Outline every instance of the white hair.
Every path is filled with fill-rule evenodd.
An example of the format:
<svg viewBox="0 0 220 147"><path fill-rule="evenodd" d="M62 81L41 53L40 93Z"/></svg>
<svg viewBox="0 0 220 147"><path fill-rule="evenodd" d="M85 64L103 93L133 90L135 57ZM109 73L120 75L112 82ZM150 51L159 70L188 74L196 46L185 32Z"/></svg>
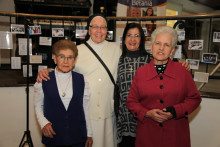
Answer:
<svg viewBox="0 0 220 147"><path fill-rule="evenodd" d="M175 31L172 27L166 26L161 26L163 27L159 27L155 29L151 36L152 44L153 44L157 36L162 33L167 33L171 35L172 39L172 47L175 48L177 43L178 37L177 39L177 34L176 29Z"/></svg>

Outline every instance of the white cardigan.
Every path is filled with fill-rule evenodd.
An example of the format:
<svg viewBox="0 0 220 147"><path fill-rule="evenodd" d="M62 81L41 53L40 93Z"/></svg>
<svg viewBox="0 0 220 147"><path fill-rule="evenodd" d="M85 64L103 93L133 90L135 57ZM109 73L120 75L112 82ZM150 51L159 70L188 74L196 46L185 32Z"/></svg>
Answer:
<svg viewBox="0 0 220 147"><path fill-rule="evenodd" d="M113 92L114 86L108 74L102 65L92 52L84 45L86 44L82 44L78 46L78 48L79 53L77 63L76 61L75 71L80 73L84 75L88 82L89 82L91 95L90 100L89 113L90 119L95 120L103 120L107 118L112 117L114 114L114 107ZM94 43L91 39L86 42L99 54L99 55L109 69L113 76L116 81L118 62L119 62L119 58L121 54L121 50L118 45L115 44L107 41L98 44Z"/></svg>

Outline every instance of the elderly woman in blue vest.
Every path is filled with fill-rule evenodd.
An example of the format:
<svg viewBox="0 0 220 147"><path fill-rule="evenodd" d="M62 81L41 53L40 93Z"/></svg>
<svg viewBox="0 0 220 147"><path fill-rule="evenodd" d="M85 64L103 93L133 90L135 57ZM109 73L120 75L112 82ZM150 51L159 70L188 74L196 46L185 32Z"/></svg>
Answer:
<svg viewBox="0 0 220 147"><path fill-rule="evenodd" d="M42 137L42 142L48 147L92 147L92 137L86 137L91 135L90 122L88 116L88 110L90 94L89 91L88 84L85 80L83 75L72 71L77 59L78 51L76 45L72 41L68 40L60 40L54 44L52 50L54 63L57 64L56 69L52 72L50 72L50 80L35 84L35 108L37 119L41 127L43 136Z"/></svg>

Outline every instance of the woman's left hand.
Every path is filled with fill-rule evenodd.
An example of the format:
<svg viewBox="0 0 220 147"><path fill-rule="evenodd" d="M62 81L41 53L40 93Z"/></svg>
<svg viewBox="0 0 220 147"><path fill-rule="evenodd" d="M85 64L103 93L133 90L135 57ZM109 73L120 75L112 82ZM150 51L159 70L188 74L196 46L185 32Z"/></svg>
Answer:
<svg viewBox="0 0 220 147"><path fill-rule="evenodd" d="M169 120L173 118L173 117L172 113L168 112L165 111L167 111L165 107L162 111L164 112L159 114L167 118L167 120Z"/></svg>
<svg viewBox="0 0 220 147"><path fill-rule="evenodd" d="M178 62L182 64L182 67L183 65L186 69L186 70L190 71L190 67L189 63L188 63L185 61L180 61Z"/></svg>

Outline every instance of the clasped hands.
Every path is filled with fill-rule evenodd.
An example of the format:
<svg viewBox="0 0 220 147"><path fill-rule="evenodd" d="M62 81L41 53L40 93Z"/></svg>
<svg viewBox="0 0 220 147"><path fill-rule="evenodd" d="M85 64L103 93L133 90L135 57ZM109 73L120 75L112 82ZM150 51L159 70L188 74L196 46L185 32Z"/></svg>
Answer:
<svg viewBox="0 0 220 147"><path fill-rule="evenodd" d="M162 123L173 118L173 116L170 112L166 112L166 108L165 108L161 110L159 109L154 109L147 111L146 115L145 116L155 121L155 122Z"/></svg>

